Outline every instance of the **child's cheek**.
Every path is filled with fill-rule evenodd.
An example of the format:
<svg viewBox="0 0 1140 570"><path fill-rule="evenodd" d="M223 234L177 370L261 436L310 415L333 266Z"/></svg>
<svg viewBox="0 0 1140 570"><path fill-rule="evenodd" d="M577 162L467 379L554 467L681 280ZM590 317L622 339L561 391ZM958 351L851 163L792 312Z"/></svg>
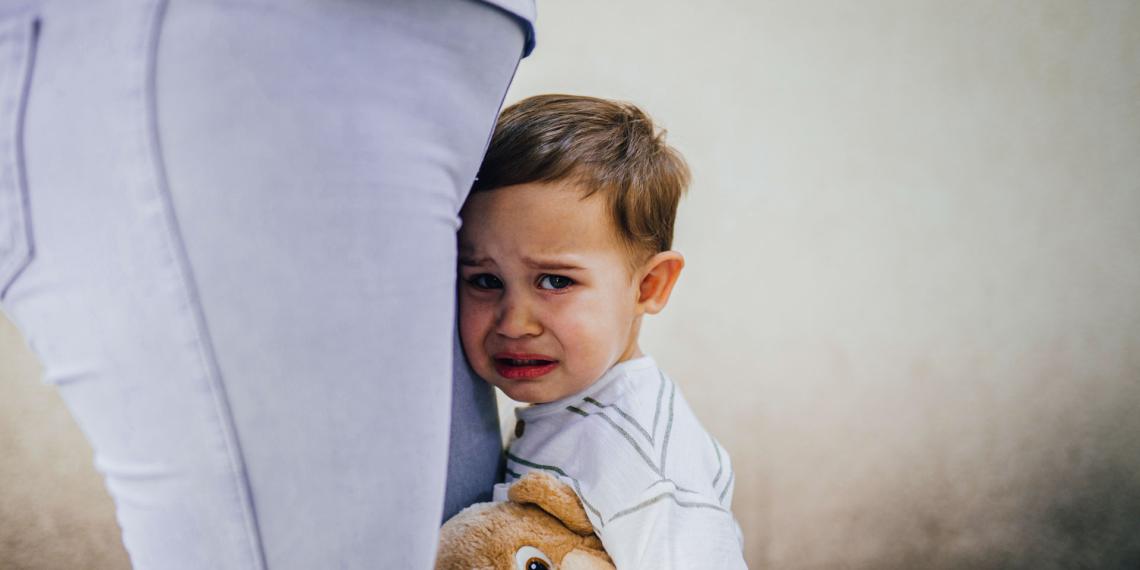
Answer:
<svg viewBox="0 0 1140 570"><path fill-rule="evenodd" d="M562 312L562 321L560 325L560 340L568 353L574 355L579 373L586 375L600 375L606 367L607 356L610 351L612 332L607 330L609 320L599 313L599 308L587 303L580 303L569 310Z"/></svg>
<svg viewBox="0 0 1140 570"><path fill-rule="evenodd" d="M461 340L468 355L473 361L482 351L482 345L485 335L491 324L492 312L487 304L479 302L461 294L459 302L459 329Z"/></svg>

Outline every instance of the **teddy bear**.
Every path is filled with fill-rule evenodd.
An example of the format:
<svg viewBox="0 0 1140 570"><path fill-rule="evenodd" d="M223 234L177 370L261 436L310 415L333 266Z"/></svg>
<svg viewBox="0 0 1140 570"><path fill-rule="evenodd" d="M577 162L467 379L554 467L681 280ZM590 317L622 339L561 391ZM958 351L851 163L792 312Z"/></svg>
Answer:
<svg viewBox="0 0 1140 570"><path fill-rule="evenodd" d="M509 487L507 501L480 503L470 506L449 519L442 528L435 570L616 570L597 536L578 497L570 487L546 472L531 471Z"/></svg>

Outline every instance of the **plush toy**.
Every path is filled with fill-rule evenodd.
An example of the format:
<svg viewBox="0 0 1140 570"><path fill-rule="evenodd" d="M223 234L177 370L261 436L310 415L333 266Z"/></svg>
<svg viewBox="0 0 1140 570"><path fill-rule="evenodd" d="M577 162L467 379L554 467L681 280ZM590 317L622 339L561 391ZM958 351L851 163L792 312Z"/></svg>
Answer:
<svg viewBox="0 0 1140 570"><path fill-rule="evenodd" d="M550 475L542 472L529 472L509 488L508 501L475 504L454 516L442 526L436 570L616 570L597 537L577 496L571 488Z"/></svg>

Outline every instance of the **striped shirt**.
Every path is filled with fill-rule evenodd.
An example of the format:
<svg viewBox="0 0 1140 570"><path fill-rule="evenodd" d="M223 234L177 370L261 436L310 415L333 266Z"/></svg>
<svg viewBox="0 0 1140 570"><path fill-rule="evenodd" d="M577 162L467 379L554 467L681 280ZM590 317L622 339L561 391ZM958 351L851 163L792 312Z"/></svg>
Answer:
<svg viewBox="0 0 1140 570"><path fill-rule="evenodd" d="M508 484L533 469L552 473L576 490L596 531L618 570L652 569L656 570L745 569L740 531L730 511L735 476L726 450L704 430L674 383L661 372L652 358L643 357L617 364L583 392L558 401L516 409L518 424L507 450Z"/></svg>

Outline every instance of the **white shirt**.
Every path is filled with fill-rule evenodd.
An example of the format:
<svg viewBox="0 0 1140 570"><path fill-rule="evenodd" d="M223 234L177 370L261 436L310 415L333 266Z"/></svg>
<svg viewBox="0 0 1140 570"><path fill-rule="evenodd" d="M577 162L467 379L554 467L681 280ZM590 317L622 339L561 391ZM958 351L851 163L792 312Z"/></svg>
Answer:
<svg viewBox="0 0 1140 570"><path fill-rule="evenodd" d="M581 393L553 402L516 409L519 425L507 448L508 485L529 470L546 470L576 490L600 539L619 570L692 570L745 568L740 530L730 511L734 477L727 452L704 430L673 382L664 375L649 356L617 364Z"/></svg>

